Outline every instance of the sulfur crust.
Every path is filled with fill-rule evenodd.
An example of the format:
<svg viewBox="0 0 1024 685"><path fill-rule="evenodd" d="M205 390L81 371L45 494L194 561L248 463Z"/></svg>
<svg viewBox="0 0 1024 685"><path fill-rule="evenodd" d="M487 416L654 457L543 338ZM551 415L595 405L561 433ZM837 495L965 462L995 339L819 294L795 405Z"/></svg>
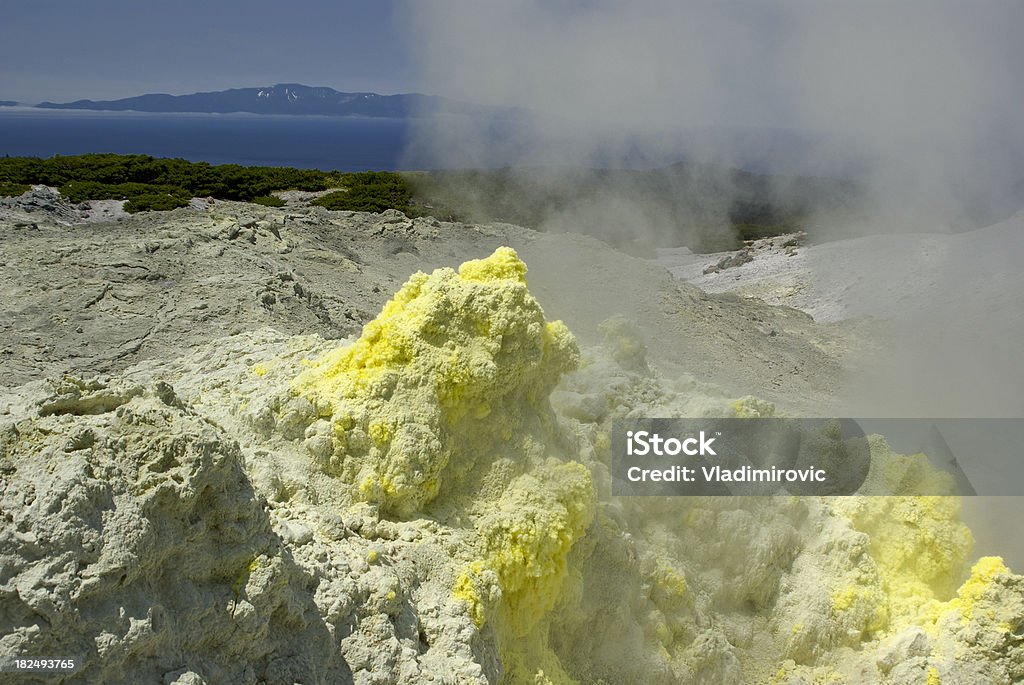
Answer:
<svg viewBox="0 0 1024 685"><path fill-rule="evenodd" d="M883 497L859 497L841 498L834 501L835 510L849 520L854 529L868 535L870 554L876 565L880 583L873 585L852 585L833 593L833 608L840 612L848 610L860 601L872 604L877 615L869 628L893 631L916 624L932 631L941 617L954 609L969 611L967 607L980 592L978 588L990 582L997 569L1007 572L1000 559L984 558L975 565L968 580L960 585L973 541L970 531L960 520L960 498L955 496L896 495ZM933 492L954 491L951 477L930 467L924 455L901 455L893 453L881 437L871 436L872 470L867 487L895 493L922 490Z"/></svg>

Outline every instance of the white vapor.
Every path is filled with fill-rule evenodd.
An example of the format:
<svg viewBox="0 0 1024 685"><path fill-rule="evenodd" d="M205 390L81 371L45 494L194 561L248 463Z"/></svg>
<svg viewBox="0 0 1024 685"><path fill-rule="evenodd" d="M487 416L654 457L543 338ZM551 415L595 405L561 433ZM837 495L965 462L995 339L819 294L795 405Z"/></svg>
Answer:
<svg viewBox="0 0 1024 685"><path fill-rule="evenodd" d="M508 164L616 167L634 164L636 154L625 133L645 134L650 167L675 162L679 140L685 140L689 157L735 165L749 161L750 152L724 141L735 127L795 130L813 135L814 143L773 170L814 176L855 172L863 190L859 206L841 216L824 216L813 226L819 237L844 238L869 233L957 232L1003 221L1024 208L1024 3L1013 1L908 0L878 1L605 0L488 2L476 0L408 1L405 10L410 47L419 64L421 90L495 106L527 108L538 115L499 131L458 118L429 122L411 143L416 155L438 167L480 167ZM1024 368L1019 359L1024 332L1024 304L1018 272L1024 260L1024 220L1015 219L997 228L948 243L934 274L927 297L910 302L875 359L866 360L861 379L852 379L848 399L865 416L1024 416ZM593 223L601 213L626 232L662 236L660 221L645 221L626 197L582 205L589 213L564 212L552 217L549 227ZM862 280L882 284L894 274L882 272L870 257L863 264Z"/></svg>

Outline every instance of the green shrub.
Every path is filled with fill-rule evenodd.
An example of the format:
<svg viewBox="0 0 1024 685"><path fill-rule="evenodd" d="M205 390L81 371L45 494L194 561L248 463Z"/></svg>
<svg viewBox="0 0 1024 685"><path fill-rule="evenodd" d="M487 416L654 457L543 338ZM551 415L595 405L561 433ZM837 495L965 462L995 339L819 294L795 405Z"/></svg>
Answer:
<svg viewBox="0 0 1024 685"><path fill-rule="evenodd" d="M132 198L143 194L152 195L181 191L193 196L245 201L268 197L272 191L290 189L317 191L340 186L345 175L337 172L273 167L245 167L238 165L214 165L204 162L191 162L181 159L163 159L142 155L89 154L73 156L56 156L46 159L27 157L0 157L0 184L29 184L38 183L62 188L62 192L73 202L95 199Z"/></svg>
<svg viewBox="0 0 1024 685"><path fill-rule="evenodd" d="M130 199L143 195L152 195L171 194L192 196L185 188L169 185L160 185L131 182L126 183L110 184L91 181L73 181L61 187L61 193L71 202L82 202L86 200L117 199L117 200Z"/></svg>
<svg viewBox="0 0 1024 685"><path fill-rule="evenodd" d="M402 176L391 172L360 172L343 175L341 179L344 189L327 194L313 201L312 204L335 210L381 212L391 208L408 213L411 193L408 185Z"/></svg>
<svg viewBox="0 0 1024 685"><path fill-rule="evenodd" d="M282 207L286 204L284 200L276 196L271 195L255 196L251 201L252 203L270 207Z"/></svg>
<svg viewBox="0 0 1024 685"><path fill-rule="evenodd" d="M144 194L138 195L130 199L124 206L125 211L132 213L136 213L142 211L164 211L186 206L189 204L190 196L181 194L161 193L163 194Z"/></svg>
<svg viewBox="0 0 1024 685"><path fill-rule="evenodd" d="M16 197L30 190L31 185L26 184L6 182L0 181L0 197Z"/></svg>
<svg viewBox="0 0 1024 685"><path fill-rule="evenodd" d="M35 183L59 187L70 202L104 199L129 199L130 211L183 206L190 197L213 197L218 199L250 202L273 207L284 206L284 201L271 195L272 191L292 189L318 191L340 187L349 190L342 196L334 194L320 204L333 208L378 212L390 208L408 211L410 193L404 178L391 172L346 173L274 167L245 167L233 164L220 165L176 159L163 159L142 155L89 154L74 156L56 156L46 159L27 157L0 157L0 192L19 194Z"/></svg>

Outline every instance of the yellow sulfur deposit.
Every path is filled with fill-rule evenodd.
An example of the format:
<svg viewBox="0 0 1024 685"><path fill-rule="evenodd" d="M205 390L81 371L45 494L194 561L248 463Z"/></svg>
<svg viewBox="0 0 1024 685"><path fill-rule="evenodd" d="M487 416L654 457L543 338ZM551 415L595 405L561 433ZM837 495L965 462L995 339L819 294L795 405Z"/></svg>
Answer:
<svg viewBox="0 0 1024 685"><path fill-rule="evenodd" d="M834 501L835 510L849 519L854 529L868 535L870 555L876 565L881 583L881 595L867 587L851 588L835 594L833 604L837 610L848 608L857 596L877 602L876 610L884 617L879 623L894 631L909 624L930 626L946 608L963 579L963 573L973 542L970 531L960 520L960 498L953 496L897 496L840 498ZM924 486L933 492L953 491L953 483L949 476L930 467L924 455L905 456L893 453L881 437L871 436L872 470L866 488L889 493L911 492Z"/></svg>
<svg viewBox="0 0 1024 685"><path fill-rule="evenodd" d="M565 458L548 397L562 374L577 367L578 353L574 338L561 322L547 322L540 306L527 289L525 265L511 248L503 247L484 259L464 263L457 272L447 268L413 275L352 345L331 351L309 365L292 384L293 393L315 405L318 418L330 421L334 449L325 470L355 487L355 497L378 504L383 511L402 517L417 515L432 503L456 502L459 514L473 521L477 559L467 562L453 585L454 600L464 603L477 626L495 631L507 682L571 682L548 644L547 617L562 596L570 576L567 558L575 542L583 536L593 517L594 497L589 469Z"/></svg>
<svg viewBox="0 0 1024 685"><path fill-rule="evenodd" d="M507 682L572 683L547 643L547 616L563 596L570 593L566 588L569 552L576 541L583 536L593 517L593 492L588 470L580 464L551 462L513 482L492 510L480 518L477 524L484 558L468 565L456 583L455 596L468 603L472 616L479 627L492 622L504 662ZM495 581L500 589L500 601L490 601L488 597L499 593L489 593L485 589L490 581Z"/></svg>
<svg viewBox="0 0 1024 685"><path fill-rule="evenodd" d="M959 497L928 497L894 496L847 498L836 504L837 508L849 517L855 529L868 534L870 541L869 550L880 575L889 615L890 628L897 629L908 624L916 624L934 612L938 604L951 598L962 578L961 574L973 541L969 531L959 519ZM849 594L837 598L837 609Z"/></svg>
<svg viewBox="0 0 1024 685"><path fill-rule="evenodd" d="M520 473L525 465L522 454L533 449L542 457L547 443L527 440L530 433L552 422L547 398L562 373L576 367L578 353L574 339L562 322L546 322L541 308L526 287L526 267L511 248L499 248L490 258L464 263L458 272L448 268L413 275L375 319L366 325L356 343L332 351L310 365L293 383L293 392L310 400L333 425L334 451L326 470L358 485L358 496L400 516L410 516L435 499L447 483L470 477L475 466L507 458Z"/></svg>
<svg viewBox="0 0 1024 685"><path fill-rule="evenodd" d="M582 465L575 463L549 465L538 473L523 476L515 481L498 503L498 507L481 518L478 526L484 537L487 563L495 570L501 583L505 601L501 608L510 629L517 636L527 635L556 603L566 572L566 560L572 545L583 535L593 516L593 496L589 473Z"/></svg>

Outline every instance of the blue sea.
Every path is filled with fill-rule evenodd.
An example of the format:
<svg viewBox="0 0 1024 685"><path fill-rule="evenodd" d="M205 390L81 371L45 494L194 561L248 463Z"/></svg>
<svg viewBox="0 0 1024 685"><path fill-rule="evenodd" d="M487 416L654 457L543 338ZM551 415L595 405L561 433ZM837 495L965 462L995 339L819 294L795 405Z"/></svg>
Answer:
<svg viewBox="0 0 1024 685"><path fill-rule="evenodd" d="M220 164L260 165L350 171L519 166L583 166L617 168L656 168L688 159L690 150L720 146L730 163L756 172L797 173L809 146L802 134L773 129L753 130L683 130L646 137L612 129L604 131L557 121L534 127L534 123L462 121L450 122L442 128L448 133L440 150L423 144L423 120L388 118L230 114L118 112L37 109L29 107L0 107L0 155L41 157L106 152L176 158ZM816 175L829 175L829 170L815 169ZM421 145L410 144L418 133Z"/></svg>
<svg viewBox="0 0 1024 685"><path fill-rule="evenodd" d="M277 116L246 114L157 113L51 110L0 107L0 155L43 157L103 152L143 154L222 164L281 166L348 171L419 169L425 164L405 154L411 123L405 119L313 116Z"/></svg>
<svg viewBox="0 0 1024 685"><path fill-rule="evenodd" d="M413 170L515 166L570 166L643 169L664 167L684 160L724 163L754 172L856 179L864 175L872 160L840 139L811 132L782 129L686 129L643 136L612 130L595 135L596 129L560 122L545 125L463 121L448 122L443 128L448 138L436 139L422 120L392 118L186 113L109 112L81 110L52 110L23 107L0 107L0 155L45 157L105 152L147 155L221 164L280 166L346 171ZM973 202L1019 209L1024 186L1024 153L1015 147L992 143L982 147L973 176L982 179ZM1000 176L994 176L988 166L1000 170ZM424 140L441 145L432 149Z"/></svg>

